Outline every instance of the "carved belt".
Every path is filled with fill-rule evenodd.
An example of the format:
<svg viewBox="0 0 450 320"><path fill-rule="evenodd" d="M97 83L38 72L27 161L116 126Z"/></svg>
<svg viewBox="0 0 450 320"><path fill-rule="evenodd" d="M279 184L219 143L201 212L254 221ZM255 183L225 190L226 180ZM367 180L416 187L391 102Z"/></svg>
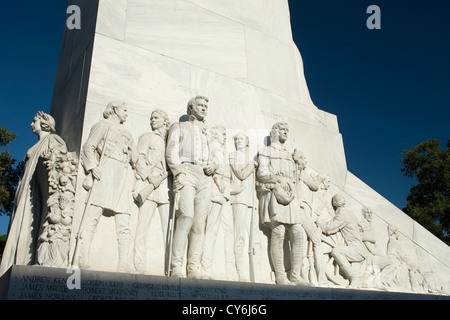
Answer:
<svg viewBox="0 0 450 320"><path fill-rule="evenodd" d="M203 161L184 161L181 163L185 164L185 163L194 165L198 165L203 166L207 165L207 162Z"/></svg>

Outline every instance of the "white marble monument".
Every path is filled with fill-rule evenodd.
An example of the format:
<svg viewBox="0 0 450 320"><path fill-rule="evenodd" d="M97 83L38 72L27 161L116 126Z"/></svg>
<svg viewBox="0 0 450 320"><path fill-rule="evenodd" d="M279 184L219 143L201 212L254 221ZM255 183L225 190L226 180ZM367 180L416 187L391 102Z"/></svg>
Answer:
<svg viewBox="0 0 450 320"><path fill-rule="evenodd" d="M81 29L65 30L51 108L56 124L56 132L75 155L76 174L71 216L68 249L62 263L55 261L55 267L76 265L87 270L134 273L150 275L287 285L367 289L450 295L450 248L435 237L347 170L344 147L336 116L318 109L311 99L304 75L301 55L292 38L288 0L71 0L68 4L80 6L82 16ZM13 264L49 265L31 255L19 260L11 259L5 251L3 273ZM10 233L7 244L15 248L16 237ZM31 212L13 215L12 223L16 219ZM153 110L161 110L159 122ZM85 183L95 181L91 190ZM95 200L87 201L91 192Z"/></svg>

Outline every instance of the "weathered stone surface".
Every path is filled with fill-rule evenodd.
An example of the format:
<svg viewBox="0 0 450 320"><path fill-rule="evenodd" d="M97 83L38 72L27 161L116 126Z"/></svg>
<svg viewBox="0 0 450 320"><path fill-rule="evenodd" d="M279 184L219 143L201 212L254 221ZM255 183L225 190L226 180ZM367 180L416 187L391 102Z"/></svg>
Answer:
<svg viewBox="0 0 450 320"><path fill-rule="evenodd" d="M220 281L185 279L145 275L79 270L79 288L68 289L67 283L75 284L74 278L75 272L71 269L62 269L33 266L16 266L11 268L0 280L2 290L0 298L8 300L214 300L218 301L235 300L373 300L421 300L428 299L432 300L449 299L449 296L399 293L377 291L334 288L321 288L282 286L267 284L237 283ZM186 306L190 305L186 301Z"/></svg>

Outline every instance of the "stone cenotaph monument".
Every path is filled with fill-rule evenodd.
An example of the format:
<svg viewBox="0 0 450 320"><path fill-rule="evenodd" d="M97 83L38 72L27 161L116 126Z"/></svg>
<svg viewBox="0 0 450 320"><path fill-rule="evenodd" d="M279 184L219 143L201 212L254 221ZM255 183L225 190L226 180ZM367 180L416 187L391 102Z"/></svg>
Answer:
<svg viewBox="0 0 450 320"><path fill-rule="evenodd" d="M68 3L81 9L81 29L65 29L50 113L37 112L32 131L39 136L39 142L28 151L24 178L20 181L1 268L3 293L7 299L66 299L126 298L130 299L231 298L309 298L390 297L438 297L450 296L450 248L347 170L343 141L336 116L318 109L311 99L305 79L301 54L293 41L288 0L73 0ZM71 288L65 279L77 273L82 287ZM30 286L38 280L41 286Z"/></svg>

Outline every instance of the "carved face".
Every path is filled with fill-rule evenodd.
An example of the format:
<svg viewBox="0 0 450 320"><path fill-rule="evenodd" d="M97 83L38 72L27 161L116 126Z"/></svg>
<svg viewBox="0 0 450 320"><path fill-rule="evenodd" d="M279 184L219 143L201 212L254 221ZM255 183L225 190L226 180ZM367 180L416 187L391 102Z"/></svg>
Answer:
<svg viewBox="0 0 450 320"><path fill-rule="evenodd" d="M116 113L120 121L120 123L124 123L125 122L128 115L127 114L127 107L124 105L122 105L116 108Z"/></svg>
<svg viewBox="0 0 450 320"><path fill-rule="evenodd" d="M243 135L239 135L235 137L235 142L236 150L244 150L246 148L247 144L247 137Z"/></svg>
<svg viewBox="0 0 450 320"><path fill-rule="evenodd" d="M206 117L208 108L206 100L202 99L195 99L196 103L195 103L190 106L191 110L191 115L195 116L199 121L202 121Z"/></svg>
<svg viewBox="0 0 450 320"><path fill-rule="evenodd" d="M371 222L372 218L372 212L369 210L365 210L363 213L364 218L369 222Z"/></svg>
<svg viewBox="0 0 450 320"><path fill-rule="evenodd" d="M288 127L284 125L280 125L279 129L278 127L279 140L282 144L283 143L288 139L289 128Z"/></svg>
<svg viewBox="0 0 450 320"><path fill-rule="evenodd" d="M330 178L327 176L323 182L324 187L327 189L329 189L331 184Z"/></svg>
<svg viewBox="0 0 450 320"><path fill-rule="evenodd" d="M342 196L338 194L334 196L333 195L332 201L332 205L335 210L345 205L345 198Z"/></svg>
<svg viewBox="0 0 450 320"><path fill-rule="evenodd" d="M40 131L42 131L41 125L41 121L39 117L34 117L34 118L31 124L30 125L32 129L32 132L36 134L39 134Z"/></svg>
<svg viewBox="0 0 450 320"><path fill-rule="evenodd" d="M306 156L301 152L296 151L294 157L298 164L301 169L305 169L307 165L307 163Z"/></svg>
<svg viewBox="0 0 450 320"><path fill-rule="evenodd" d="M165 126L165 119L157 112L153 112L151 115L150 121L152 129L155 130L155 129L159 129Z"/></svg>
<svg viewBox="0 0 450 320"><path fill-rule="evenodd" d="M216 137L218 141L221 145L224 145L226 140L226 131L222 130L218 130L217 133Z"/></svg>

